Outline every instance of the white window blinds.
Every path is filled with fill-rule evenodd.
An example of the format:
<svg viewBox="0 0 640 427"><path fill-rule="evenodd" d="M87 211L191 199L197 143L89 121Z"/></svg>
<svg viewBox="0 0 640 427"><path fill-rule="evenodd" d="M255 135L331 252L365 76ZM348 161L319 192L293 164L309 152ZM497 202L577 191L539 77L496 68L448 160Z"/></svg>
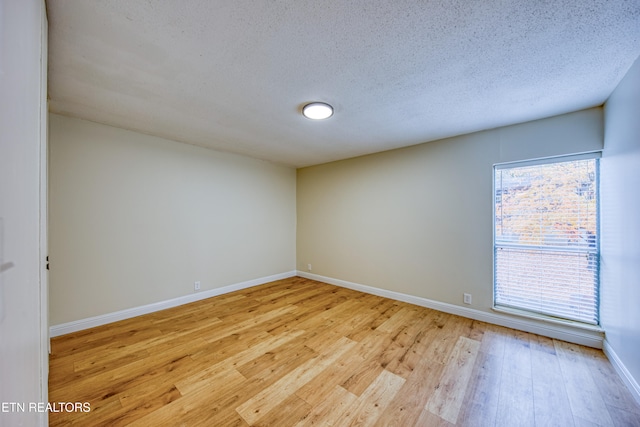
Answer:
<svg viewBox="0 0 640 427"><path fill-rule="evenodd" d="M591 158L521 166L505 165L495 167L494 268L494 305L520 309L556 317L594 324L598 324L599 243L598 238L598 159Z"/></svg>

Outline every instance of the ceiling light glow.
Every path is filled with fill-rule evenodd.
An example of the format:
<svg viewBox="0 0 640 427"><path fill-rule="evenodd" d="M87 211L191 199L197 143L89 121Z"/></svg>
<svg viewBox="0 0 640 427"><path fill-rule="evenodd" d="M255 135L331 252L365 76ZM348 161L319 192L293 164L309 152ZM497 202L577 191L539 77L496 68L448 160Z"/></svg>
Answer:
<svg viewBox="0 0 640 427"><path fill-rule="evenodd" d="M333 114L333 107L328 104L320 102L314 102L308 104L304 106L302 112L304 116L310 119L315 120L320 120L330 118Z"/></svg>

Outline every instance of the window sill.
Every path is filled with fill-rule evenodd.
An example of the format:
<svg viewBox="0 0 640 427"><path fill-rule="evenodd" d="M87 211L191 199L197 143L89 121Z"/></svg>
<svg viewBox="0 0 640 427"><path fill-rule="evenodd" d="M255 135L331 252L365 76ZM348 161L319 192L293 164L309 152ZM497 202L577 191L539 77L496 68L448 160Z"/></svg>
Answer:
<svg viewBox="0 0 640 427"><path fill-rule="evenodd" d="M516 316L559 325L566 326L578 329L595 332L604 333L604 329L598 325L587 324L575 321L556 318L513 308L499 307L493 306L492 310L496 312L508 314Z"/></svg>

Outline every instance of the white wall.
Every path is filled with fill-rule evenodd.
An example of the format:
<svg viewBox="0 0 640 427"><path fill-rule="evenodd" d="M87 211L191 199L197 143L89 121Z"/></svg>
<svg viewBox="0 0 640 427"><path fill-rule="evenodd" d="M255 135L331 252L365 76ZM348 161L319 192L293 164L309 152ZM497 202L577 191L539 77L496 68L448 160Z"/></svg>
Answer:
<svg viewBox="0 0 640 427"><path fill-rule="evenodd" d="M47 382L46 301L41 300L41 271L43 255L40 251L40 193L41 149L46 148L46 136L40 137L46 125L46 117L41 117L46 81L46 52L43 42L46 38L46 20L43 0L0 1L0 263L4 272L0 273L0 402L28 404L32 402L41 402L47 400ZM19 426L46 425L46 414L17 411L0 413L0 426Z"/></svg>
<svg viewBox="0 0 640 427"><path fill-rule="evenodd" d="M86 121L55 115L50 115L50 184L51 324L56 325L184 296L194 293L194 281L201 281L203 291L295 270L295 170L270 163L175 142Z"/></svg>
<svg viewBox="0 0 640 427"><path fill-rule="evenodd" d="M386 152L298 170L297 203L298 216L297 249L297 269L307 272L307 264L312 264L312 273L323 276L461 306L463 293L472 293L473 309L489 312L492 306L492 167L494 163L597 150L602 149L603 132L602 109L596 108L575 113L508 127L467 135Z"/></svg>
<svg viewBox="0 0 640 427"><path fill-rule="evenodd" d="M639 58L605 104L605 147L601 164L601 200L602 222L601 309L603 326L605 327L607 343L625 367L635 383L636 393L640 397L640 301L640 60Z"/></svg>

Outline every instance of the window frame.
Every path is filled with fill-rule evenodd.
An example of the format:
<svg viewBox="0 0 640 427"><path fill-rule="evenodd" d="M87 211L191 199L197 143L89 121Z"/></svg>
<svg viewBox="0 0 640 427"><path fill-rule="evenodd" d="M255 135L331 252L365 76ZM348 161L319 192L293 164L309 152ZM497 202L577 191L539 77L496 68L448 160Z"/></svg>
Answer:
<svg viewBox="0 0 640 427"><path fill-rule="evenodd" d="M529 160L502 162L493 164L492 173L492 256L493 260L492 273L492 306L493 310L526 317L550 321L554 323L571 324L589 328L600 329L600 278L601 262L600 258L601 234L600 226L601 222L600 194L600 166L599 162L602 152L598 150L584 153L537 158ZM596 221L596 243L594 253L596 260L596 288L595 292L596 316L596 323L587 322L540 312L521 307L497 304L496 300L497 266L497 245L502 247L535 248L535 246L521 244L506 245L496 244L496 199L496 174L497 170L566 162L595 159L596 170L595 175ZM573 253L581 251L567 248L566 253Z"/></svg>

